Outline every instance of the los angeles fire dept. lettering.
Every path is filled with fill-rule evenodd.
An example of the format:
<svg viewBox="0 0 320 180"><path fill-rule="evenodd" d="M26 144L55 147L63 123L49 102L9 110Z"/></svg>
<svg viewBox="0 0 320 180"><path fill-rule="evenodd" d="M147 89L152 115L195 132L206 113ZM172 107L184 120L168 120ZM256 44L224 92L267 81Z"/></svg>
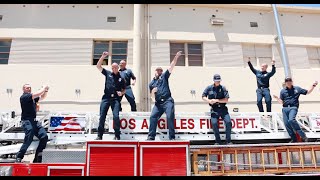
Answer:
<svg viewBox="0 0 320 180"><path fill-rule="evenodd" d="M203 129L212 129L211 119L205 118L196 119L196 120L192 118L183 118L179 119L176 119L174 125L176 130L184 130ZM121 125L121 129L126 130L124 129L137 130L148 130L149 124L149 120L145 119L146 118L138 120L131 118L127 119L123 117L120 121ZM239 129L253 129L257 128L256 123L256 119L254 118L233 118L231 119L232 123L232 128ZM158 128L158 129L163 130L168 129L168 124L167 124L165 119L161 118L160 118L157 124ZM219 119L218 123L219 127L219 129L224 129L224 123L222 119Z"/></svg>

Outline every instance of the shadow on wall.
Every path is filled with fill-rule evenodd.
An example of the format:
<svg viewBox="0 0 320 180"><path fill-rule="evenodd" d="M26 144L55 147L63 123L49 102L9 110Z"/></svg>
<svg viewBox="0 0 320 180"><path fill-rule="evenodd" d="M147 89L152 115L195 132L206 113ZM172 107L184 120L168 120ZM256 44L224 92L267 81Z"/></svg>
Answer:
<svg viewBox="0 0 320 180"><path fill-rule="evenodd" d="M225 32L224 28L221 27L223 26L218 26L213 30L216 41L218 45L219 50L222 52L223 52L223 44L226 44L226 42L229 42L229 38L227 33Z"/></svg>

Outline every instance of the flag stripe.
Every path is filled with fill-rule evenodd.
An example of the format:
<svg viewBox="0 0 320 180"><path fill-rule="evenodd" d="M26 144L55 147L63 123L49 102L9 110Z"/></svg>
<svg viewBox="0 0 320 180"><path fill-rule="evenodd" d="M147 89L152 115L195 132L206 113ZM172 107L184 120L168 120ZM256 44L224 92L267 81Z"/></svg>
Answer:
<svg viewBox="0 0 320 180"><path fill-rule="evenodd" d="M81 131L83 127L85 124L85 118L83 117L51 117L50 121L50 125L49 130L52 131Z"/></svg>

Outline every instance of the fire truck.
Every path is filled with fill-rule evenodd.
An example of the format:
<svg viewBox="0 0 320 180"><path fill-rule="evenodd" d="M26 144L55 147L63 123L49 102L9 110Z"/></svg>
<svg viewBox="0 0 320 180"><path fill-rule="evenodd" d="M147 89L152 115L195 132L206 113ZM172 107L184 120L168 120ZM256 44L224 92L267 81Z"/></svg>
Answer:
<svg viewBox="0 0 320 180"><path fill-rule="evenodd" d="M215 175L292 175L296 174L303 175L318 175L320 171L320 143L316 141L320 140L320 113L299 113L297 117L298 122L310 140L310 142L288 143L289 138L282 120L281 113L231 113L232 125L232 145L214 145L214 137L211 126L209 113L176 113L175 129L176 133L176 140L169 141L165 115L158 122L158 134L155 141L146 141L150 112L140 112L120 113L121 125L121 140L117 141L113 140L113 122L111 114L107 116L105 127L106 131L102 141L95 141L99 118L98 113L86 112L39 112L37 119L48 131L49 140L47 148L43 151L43 163L33 163L26 161L15 163L15 155L19 150L23 141L24 134L20 126L20 116L10 112L2 112L0 120L0 153L1 157L0 166L0 176L110 176L114 175L133 176L148 176L157 175L161 176L172 175L188 176ZM38 144L36 137L26 153L33 154ZM220 120L219 125L222 140L225 139L223 120ZM54 123L58 118L62 123L58 126Z"/></svg>

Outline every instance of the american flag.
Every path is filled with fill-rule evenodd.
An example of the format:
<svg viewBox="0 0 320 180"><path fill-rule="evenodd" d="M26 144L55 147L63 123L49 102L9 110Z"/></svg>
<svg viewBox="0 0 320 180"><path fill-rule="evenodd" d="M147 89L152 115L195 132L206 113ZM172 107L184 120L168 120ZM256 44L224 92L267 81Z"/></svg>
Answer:
<svg viewBox="0 0 320 180"><path fill-rule="evenodd" d="M68 117L56 116L52 116L50 119L50 124L49 131L81 131L83 127L84 129L85 123L85 117Z"/></svg>

